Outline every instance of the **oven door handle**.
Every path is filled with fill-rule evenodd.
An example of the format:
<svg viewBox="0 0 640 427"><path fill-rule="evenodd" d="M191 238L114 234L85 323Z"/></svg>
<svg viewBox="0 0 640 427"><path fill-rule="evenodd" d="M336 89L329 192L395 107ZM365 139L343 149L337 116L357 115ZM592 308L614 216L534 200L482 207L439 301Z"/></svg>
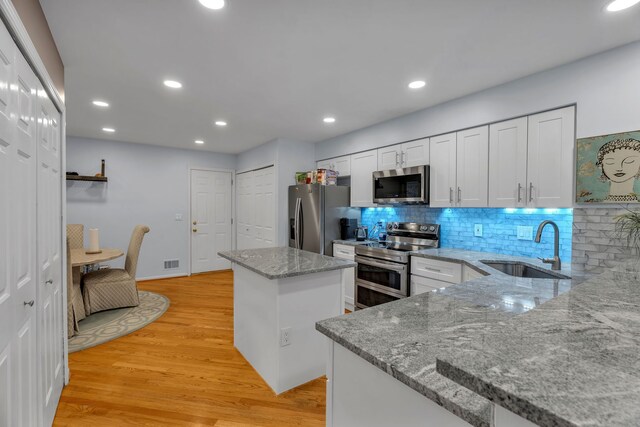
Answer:
<svg viewBox="0 0 640 427"><path fill-rule="evenodd" d="M358 256L355 257L355 262L376 267L387 269L394 271L401 272L406 271L408 265L404 264L400 264L389 262L382 261L378 260L373 260L369 258L365 258Z"/></svg>

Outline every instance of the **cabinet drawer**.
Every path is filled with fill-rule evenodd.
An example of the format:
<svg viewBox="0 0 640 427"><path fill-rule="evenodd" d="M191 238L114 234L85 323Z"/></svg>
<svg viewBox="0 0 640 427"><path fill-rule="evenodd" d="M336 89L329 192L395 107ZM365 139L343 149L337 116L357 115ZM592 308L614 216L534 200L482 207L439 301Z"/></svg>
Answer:
<svg viewBox="0 0 640 427"><path fill-rule="evenodd" d="M424 277L412 275L410 280L411 288L411 296L444 288L448 287L453 285L453 283L447 282L442 281Z"/></svg>
<svg viewBox="0 0 640 427"><path fill-rule="evenodd" d="M353 261L355 257L355 247L349 245L333 244L333 256L339 258L351 260Z"/></svg>
<svg viewBox="0 0 640 427"><path fill-rule="evenodd" d="M461 283L462 273L462 266L461 264L437 260L419 257L412 257L411 262L411 274L456 284Z"/></svg>

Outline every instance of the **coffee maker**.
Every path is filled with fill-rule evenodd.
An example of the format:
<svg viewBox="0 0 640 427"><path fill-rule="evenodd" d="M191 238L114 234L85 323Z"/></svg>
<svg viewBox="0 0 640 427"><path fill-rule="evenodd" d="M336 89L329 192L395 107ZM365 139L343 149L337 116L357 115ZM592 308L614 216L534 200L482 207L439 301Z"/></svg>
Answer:
<svg viewBox="0 0 640 427"><path fill-rule="evenodd" d="M356 238L357 219L353 218L340 218L340 235L342 240L348 240Z"/></svg>

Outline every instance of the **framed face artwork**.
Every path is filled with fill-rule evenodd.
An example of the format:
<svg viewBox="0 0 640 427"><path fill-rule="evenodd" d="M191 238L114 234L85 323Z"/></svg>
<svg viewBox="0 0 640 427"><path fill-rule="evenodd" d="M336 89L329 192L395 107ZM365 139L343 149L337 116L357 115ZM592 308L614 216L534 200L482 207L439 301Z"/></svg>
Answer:
<svg viewBox="0 0 640 427"><path fill-rule="evenodd" d="M577 139L576 188L576 203L640 203L640 131L629 132Z"/></svg>

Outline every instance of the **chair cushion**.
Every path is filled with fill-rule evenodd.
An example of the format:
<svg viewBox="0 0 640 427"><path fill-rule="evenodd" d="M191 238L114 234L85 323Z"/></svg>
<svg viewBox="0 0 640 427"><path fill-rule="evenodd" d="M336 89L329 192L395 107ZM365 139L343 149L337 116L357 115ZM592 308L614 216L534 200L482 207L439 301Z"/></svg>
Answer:
<svg viewBox="0 0 640 427"><path fill-rule="evenodd" d="M83 276L82 280L85 286L91 287L92 285L105 283L116 282L124 282L133 280L125 270L121 269L102 269L92 272L88 273Z"/></svg>

